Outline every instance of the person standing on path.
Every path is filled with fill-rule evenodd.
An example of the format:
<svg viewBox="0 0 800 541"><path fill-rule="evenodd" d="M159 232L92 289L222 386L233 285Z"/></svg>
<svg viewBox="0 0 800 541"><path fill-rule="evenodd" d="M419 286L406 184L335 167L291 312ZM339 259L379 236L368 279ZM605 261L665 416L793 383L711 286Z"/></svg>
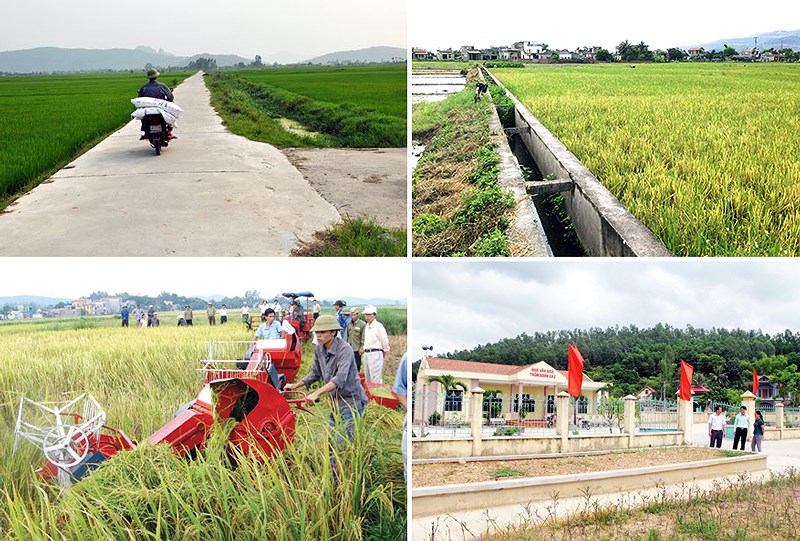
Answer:
<svg viewBox="0 0 800 541"><path fill-rule="evenodd" d="M207 312L208 322L210 326L214 326L216 323L216 310L212 302L209 302L208 305Z"/></svg>
<svg viewBox="0 0 800 541"><path fill-rule="evenodd" d="M357 308L352 308L350 312L350 318L347 323L345 331L345 339L354 351L355 360L358 371L361 372L361 358L364 351L364 347L366 322L359 318L359 313Z"/></svg>
<svg viewBox="0 0 800 541"><path fill-rule="evenodd" d="M726 425L726 419L724 415L722 406L717 406L715 409L715 413L710 416L708 420L710 441L710 447L721 448L722 441Z"/></svg>
<svg viewBox="0 0 800 541"><path fill-rule="evenodd" d="M129 312L127 308L127 305L126 305L122 307L121 316L121 326L124 327L129 327Z"/></svg>
<svg viewBox="0 0 800 541"><path fill-rule="evenodd" d="M383 370L384 358L390 349L388 335L384 326L377 319L377 312L376 307L372 305L368 305L364 310L366 320L363 361L365 377L366 382L375 383L383 383Z"/></svg>
<svg viewBox="0 0 800 541"><path fill-rule="evenodd" d="M220 317L220 324L223 325L227 322L228 318L227 317L227 309L226 304L222 304L222 305L219 311Z"/></svg>
<svg viewBox="0 0 800 541"><path fill-rule="evenodd" d="M735 432L734 435L733 450L736 450L740 439L741 439L741 443L740 450L744 451L748 432L750 424L750 419L746 412L747 408L745 406L741 406L739 415L738 413L734 420L734 428Z"/></svg>
<svg viewBox="0 0 800 541"><path fill-rule="evenodd" d="M186 305L184 313L184 320L186 321L186 325L189 326L193 326L193 312L190 306L191 305Z"/></svg>
<svg viewBox="0 0 800 541"><path fill-rule="evenodd" d="M765 424L761 411L757 410L755 412L755 418L753 431L753 435L751 441L751 452L756 452L756 447L759 453L763 452L762 451L761 445L763 437L763 428Z"/></svg>

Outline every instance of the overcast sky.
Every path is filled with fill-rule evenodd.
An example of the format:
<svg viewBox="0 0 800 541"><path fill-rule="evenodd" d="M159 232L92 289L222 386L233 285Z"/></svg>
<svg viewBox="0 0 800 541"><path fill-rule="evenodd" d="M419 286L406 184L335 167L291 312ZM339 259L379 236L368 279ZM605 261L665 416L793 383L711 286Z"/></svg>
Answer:
<svg viewBox="0 0 800 541"><path fill-rule="evenodd" d="M330 52L377 46L406 47L406 0L391 0L379 2L364 0L296 0L292 1L234 0L223 2L207 0L173 0L156 4L102 0L83 0L72 2L61 0L33 0L26 2L4 1L0 21L0 50L13 50L47 46L70 48L132 48L143 45L186 56L198 53L235 54L251 59L258 53L265 59L280 51L302 53L310 57Z"/></svg>
<svg viewBox="0 0 800 541"><path fill-rule="evenodd" d="M250 289L269 295L289 291L312 291L318 298L355 297L400 299L409 297L410 277L410 263L406 260L379 258L345 259L341 258L69 258L4 258L1 262L0 296L37 295L61 298L75 298L98 291L153 295L164 291L186 296L239 295Z"/></svg>
<svg viewBox="0 0 800 541"><path fill-rule="evenodd" d="M765 259L691 260L677 259L653 262L642 259L607 260L577 260L472 262L414 262L412 300L412 358L419 359L422 345L433 345L435 355L537 331L635 325L648 328L659 322L682 328L689 324L699 328L723 327L761 330L768 334L800 329L800 259Z"/></svg>
<svg viewBox="0 0 800 541"><path fill-rule="evenodd" d="M587 0L499 3L458 0L409 0L409 46L437 49L467 45L486 47L493 45L509 45L514 42L527 40L547 43L552 48L576 48L580 46L601 46L613 51L617 44L626 39L633 43L644 41L652 49L694 45L726 38L745 37L756 33L800 28L800 4L795 0L774 0L762 5L748 0L729 0L725 2L674 0L667 2L643 2L639 0Z"/></svg>

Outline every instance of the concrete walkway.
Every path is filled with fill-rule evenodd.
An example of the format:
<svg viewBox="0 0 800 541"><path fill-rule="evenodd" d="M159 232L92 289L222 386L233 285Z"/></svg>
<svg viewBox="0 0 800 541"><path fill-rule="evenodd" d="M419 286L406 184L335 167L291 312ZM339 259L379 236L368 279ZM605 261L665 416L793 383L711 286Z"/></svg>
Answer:
<svg viewBox="0 0 800 541"><path fill-rule="evenodd" d="M299 239L305 240L341 217L335 208L323 199L277 148L228 133L212 106L201 73L189 78L175 90L175 102L185 110L174 133L179 137L158 157L146 141L139 141L139 120L132 121L8 207L0 217L0 256L287 256Z"/></svg>
<svg viewBox="0 0 800 541"><path fill-rule="evenodd" d="M554 516L562 518L586 509L593 510L597 506L604 507L623 506L632 507L657 498L685 496L698 490L708 490L718 486L741 481L735 476L726 478L702 480L675 485L664 485L654 478L652 485L644 486L640 490L607 494L590 494L586 497L572 498L558 498L556 494L552 500L532 502L528 505L513 505L493 507L487 502L487 508L479 512L465 512L454 509L443 509L439 517L414 517L412 504L412 540L471 540L477 538L486 531L501 532L510 527L531 524ZM795 440L765 441L761 445L767 457L768 472L741 472L741 476L757 480L773 473L783 473L788 467L800 468L800 445L796 439ZM708 445L707 426L698 424L693 429L693 445L702 447ZM722 448L731 449L733 440L724 438ZM749 440L745 449L749 450Z"/></svg>

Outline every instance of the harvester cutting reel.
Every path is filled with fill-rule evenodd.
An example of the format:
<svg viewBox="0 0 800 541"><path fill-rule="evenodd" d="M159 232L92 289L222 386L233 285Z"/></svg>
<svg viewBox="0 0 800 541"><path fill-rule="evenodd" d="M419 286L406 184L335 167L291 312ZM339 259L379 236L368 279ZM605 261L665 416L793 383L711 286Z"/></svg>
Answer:
<svg viewBox="0 0 800 541"><path fill-rule="evenodd" d="M20 401L15 430L14 453L21 437L39 446L49 462L61 469L68 469L80 463L87 455L91 447L90 439L97 440L106 418L105 412L94 398L88 393L84 393L70 401L55 403L37 403L23 396ZM75 414L76 411L82 411L82 415Z"/></svg>

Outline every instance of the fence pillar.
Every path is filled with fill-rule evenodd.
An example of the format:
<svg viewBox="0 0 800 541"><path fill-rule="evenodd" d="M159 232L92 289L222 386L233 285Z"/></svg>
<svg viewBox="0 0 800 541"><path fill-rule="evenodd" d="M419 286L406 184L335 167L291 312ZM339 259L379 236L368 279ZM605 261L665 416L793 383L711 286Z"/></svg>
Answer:
<svg viewBox="0 0 800 541"><path fill-rule="evenodd" d="M679 398L678 401L678 409L677 413L678 417L678 430L683 431L683 444L691 444L692 440L693 424L694 424L693 401L691 400L683 400Z"/></svg>
<svg viewBox="0 0 800 541"><path fill-rule="evenodd" d="M635 443L635 406L637 398L631 395L628 395L623 398L624 402L623 416L624 430L627 435L628 433L628 448L633 448Z"/></svg>
<svg viewBox="0 0 800 541"><path fill-rule="evenodd" d="M776 404L776 428L779 429L779 437L778 439L782 440L784 436L784 428L785 424L784 419L784 404L780 403L781 404Z"/></svg>
<svg viewBox="0 0 800 541"><path fill-rule="evenodd" d="M560 450L562 453L569 452L569 444L568 440L569 432L569 408L570 396L566 391L562 391L557 395L556 414L556 432L561 438L561 445Z"/></svg>
<svg viewBox="0 0 800 541"><path fill-rule="evenodd" d="M742 405L747 408L747 414L750 420L748 434L751 438L752 436L755 418L756 401L756 397L751 391L747 391L741 395Z"/></svg>
<svg viewBox="0 0 800 541"><path fill-rule="evenodd" d="M472 454L472 456L481 456L482 450L482 428L483 398L485 390L477 386L471 390L471 404L472 408L471 415Z"/></svg>

